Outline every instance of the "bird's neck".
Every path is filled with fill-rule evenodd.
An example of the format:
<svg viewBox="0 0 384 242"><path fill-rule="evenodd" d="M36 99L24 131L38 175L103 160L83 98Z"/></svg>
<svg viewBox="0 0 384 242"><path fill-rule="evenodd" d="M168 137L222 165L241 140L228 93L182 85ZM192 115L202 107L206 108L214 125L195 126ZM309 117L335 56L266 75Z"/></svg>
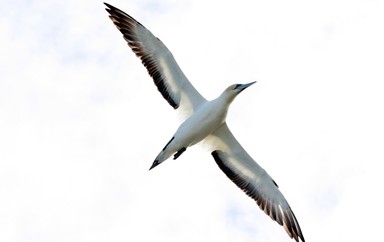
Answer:
<svg viewBox="0 0 384 242"><path fill-rule="evenodd" d="M228 109L234 98L229 96L224 93L215 99L211 101L213 109L215 109L219 112L223 113L224 117L226 116Z"/></svg>
<svg viewBox="0 0 384 242"><path fill-rule="evenodd" d="M233 101L236 96L234 95L230 95L226 92L223 92L217 99L217 100L228 108Z"/></svg>

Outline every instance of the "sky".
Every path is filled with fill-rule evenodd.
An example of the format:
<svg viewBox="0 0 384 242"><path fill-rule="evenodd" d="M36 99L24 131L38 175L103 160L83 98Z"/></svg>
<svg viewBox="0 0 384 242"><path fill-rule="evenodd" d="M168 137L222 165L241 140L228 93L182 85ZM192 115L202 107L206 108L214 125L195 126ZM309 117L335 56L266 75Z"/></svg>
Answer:
<svg viewBox="0 0 384 242"><path fill-rule="evenodd" d="M200 147L190 147L177 161L169 160L148 172L155 157L175 132L179 122L173 110L161 96L139 61L130 50L110 20L101 1L87 0L50 1L16 0L0 1L0 241L24 242L111 241L229 241L292 241L281 227L267 216L223 174L207 151ZM373 0L275 1L135 0L115 0L110 3L135 17L166 44L193 85L208 99L216 98L229 84L258 81L233 102L226 121L238 140L252 156L276 181L298 219L306 241L349 241L376 240L381 237L383 210L379 207L384 203L382 165L384 158L384 44L384 1Z"/></svg>

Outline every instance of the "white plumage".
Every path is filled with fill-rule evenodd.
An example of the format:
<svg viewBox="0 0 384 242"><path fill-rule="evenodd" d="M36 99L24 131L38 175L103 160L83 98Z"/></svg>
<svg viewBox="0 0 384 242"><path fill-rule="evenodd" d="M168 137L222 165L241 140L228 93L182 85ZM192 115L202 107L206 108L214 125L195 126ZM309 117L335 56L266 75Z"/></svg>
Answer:
<svg viewBox="0 0 384 242"><path fill-rule="evenodd" d="M157 156L150 169L155 167L173 155L175 160L189 147L202 141L209 144L212 156L222 171L240 188L255 201L265 213L284 227L289 236L297 241L300 239L304 242L304 238L296 218L290 207L275 182L262 167L257 164L238 142L230 131L225 122L229 106L237 95L254 83L230 85L217 99L208 101L198 92L188 80L165 45L140 23L124 12L110 5L105 3L111 19L118 29L123 35L129 46L140 59L162 95L174 109L182 111L187 117L179 127L173 136Z"/></svg>

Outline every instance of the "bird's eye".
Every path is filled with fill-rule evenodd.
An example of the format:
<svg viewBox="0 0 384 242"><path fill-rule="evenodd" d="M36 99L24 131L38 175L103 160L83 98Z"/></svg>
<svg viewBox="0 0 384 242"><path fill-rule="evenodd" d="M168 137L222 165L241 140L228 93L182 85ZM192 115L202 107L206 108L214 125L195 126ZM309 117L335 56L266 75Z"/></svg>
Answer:
<svg viewBox="0 0 384 242"><path fill-rule="evenodd" d="M238 88L238 87L242 85L240 84L236 84L236 87L235 85L234 90Z"/></svg>

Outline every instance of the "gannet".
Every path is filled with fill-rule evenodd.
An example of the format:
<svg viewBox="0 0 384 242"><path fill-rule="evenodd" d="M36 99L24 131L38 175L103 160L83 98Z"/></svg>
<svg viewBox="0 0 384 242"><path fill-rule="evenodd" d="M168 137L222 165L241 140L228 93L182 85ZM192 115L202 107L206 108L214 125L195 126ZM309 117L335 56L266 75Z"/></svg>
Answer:
<svg viewBox="0 0 384 242"><path fill-rule="evenodd" d="M288 203L279 189L276 183L267 172L252 159L232 134L226 123L227 112L230 105L237 96L244 90L255 83L241 84L234 84L225 89L219 97L210 101L206 100L194 87L185 76L167 47L145 27L129 15L108 3L103 3L107 6L106 11L110 14L110 18L121 33L131 49L142 62L161 94L174 109L180 111L187 117L181 124L172 137L157 156L151 166L150 170L163 162L173 155L173 159L177 159L187 148L203 141L211 148L211 154L219 167L226 175L232 181L249 196L254 199L259 207L276 222L283 226L289 236L299 242L299 238L304 242L304 238L298 222Z"/></svg>

